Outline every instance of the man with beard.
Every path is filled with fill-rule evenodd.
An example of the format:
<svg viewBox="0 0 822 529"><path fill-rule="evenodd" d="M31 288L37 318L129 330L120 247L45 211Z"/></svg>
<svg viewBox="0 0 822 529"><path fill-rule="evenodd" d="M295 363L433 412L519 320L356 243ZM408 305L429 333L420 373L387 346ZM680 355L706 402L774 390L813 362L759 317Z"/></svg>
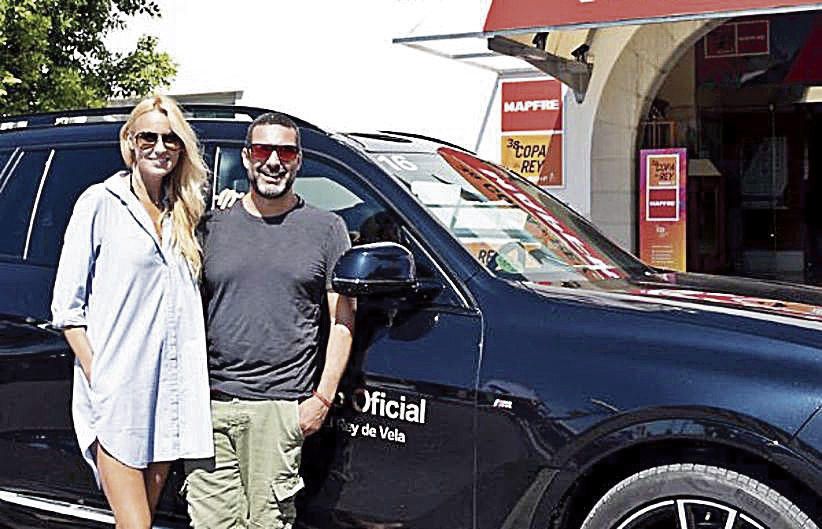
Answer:
<svg viewBox="0 0 822 529"><path fill-rule="evenodd" d="M256 118L249 127L242 158L252 190L228 210L213 213L202 226L203 260L203 293L206 315L215 451L214 463L189 471L185 487L193 527L213 529L240 527L291 528L295 517L294 496L304 485L298 473L303 439L322 427L349 356L354 324L354 300L331 292L331 272L336 261L350 246L346 225L339 216L307 205L291 188L303 161L297 124L283 114L269 113ZM328 307L330 326L324 365L317 380L319 320L324 301Z"/></svg>

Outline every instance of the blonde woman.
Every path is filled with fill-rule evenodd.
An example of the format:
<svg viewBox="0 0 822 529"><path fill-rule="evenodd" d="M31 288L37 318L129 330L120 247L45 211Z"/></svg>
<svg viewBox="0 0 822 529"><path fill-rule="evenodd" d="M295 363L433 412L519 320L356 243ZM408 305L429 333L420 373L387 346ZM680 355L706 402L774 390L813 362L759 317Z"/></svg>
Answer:
<svg viewBox="0 0 822 529"><path fill-rule="evenodd" d="M194 230L204 210L202 191L207 175L195 135L174 100L159 95L142 101L133 110L120 132L121 154L129 170L118 173L87 189L77 201L66 232L55 284L52 305L54 324L62 329L76 357L72 409L78 442L112 508L118 528L149 528L171 461L181 458L205 458L213 456L204 325L198 283L202 260Z"/></svg>

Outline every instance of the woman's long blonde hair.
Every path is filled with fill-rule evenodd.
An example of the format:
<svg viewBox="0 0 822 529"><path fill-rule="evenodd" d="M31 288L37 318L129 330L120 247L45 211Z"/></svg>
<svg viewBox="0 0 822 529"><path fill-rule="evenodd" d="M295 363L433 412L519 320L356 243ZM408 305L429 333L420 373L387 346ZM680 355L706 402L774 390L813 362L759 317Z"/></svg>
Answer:
<svg viewBox="0 0 822 529"><path fill-rule="evenodd" d="M176 246L189 264L195 277L199 277L202 266L202 251L195 233L196 228L205 209L203 194L207 181L208 170L203 160L198 140L194 132L184 117L177 103L170 97L159 95L145 98L135 106L120 131L120 148L123 159L127 166L133 170L135 161L134 152L134 144L130 137L135 120L143 114L156 110L162 112L169 121L171 130L183 141L184 149L174 169L166 178L165 188L167 203L167 212L171 217L173 225L172 236L172 244Z"/></svg>

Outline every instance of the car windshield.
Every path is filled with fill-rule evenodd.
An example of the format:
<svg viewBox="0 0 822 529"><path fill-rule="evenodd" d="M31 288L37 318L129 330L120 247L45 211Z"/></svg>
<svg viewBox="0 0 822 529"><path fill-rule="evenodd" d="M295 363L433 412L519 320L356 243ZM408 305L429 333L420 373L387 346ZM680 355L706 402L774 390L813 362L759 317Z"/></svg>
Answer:
<svg viewBox="0 0 822 529"><path fill-rule="evenodd" d="M538 187L502 168L457 149L442 147L433 152L419 153L371 153L372 158L406 184L417 198L483 266L496 275L510 279L547 284L564 284L576 282L595 282L633 277L652 270L604 237L587 221Z"/></svg>

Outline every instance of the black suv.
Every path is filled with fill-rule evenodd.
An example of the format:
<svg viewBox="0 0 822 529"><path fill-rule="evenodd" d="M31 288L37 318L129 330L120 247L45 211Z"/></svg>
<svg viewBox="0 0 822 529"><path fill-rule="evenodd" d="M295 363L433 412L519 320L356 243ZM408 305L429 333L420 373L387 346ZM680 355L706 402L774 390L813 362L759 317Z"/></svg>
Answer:
<svg viewBox="0 0 822 529"><path fill-rule="evenodd" d="M299 496L299 526L325 528L785 529L822 527L822 291L811 287L653 270L606 239L588 222L531 183L458 147L406 133L332 135L300 121L305 157L295 188L309 203L338 213L346 220L354 246L335 268L335 289L360 298L353 356L326 427L306 442L302 471L308 487ZM49 327L49 300L62 237L74 200L83 189L122 168L116 134L127 109L13 117L0 122L0 463L0 527L108 527L113 519L75 443L69 404L73 356L61 336ZM192 106L187 109L213 174L213 190L246 188L240 153L248 122L264 110L238 107ZM175 467L159 509L157 527L187 527L179 467Z"/></svg>

